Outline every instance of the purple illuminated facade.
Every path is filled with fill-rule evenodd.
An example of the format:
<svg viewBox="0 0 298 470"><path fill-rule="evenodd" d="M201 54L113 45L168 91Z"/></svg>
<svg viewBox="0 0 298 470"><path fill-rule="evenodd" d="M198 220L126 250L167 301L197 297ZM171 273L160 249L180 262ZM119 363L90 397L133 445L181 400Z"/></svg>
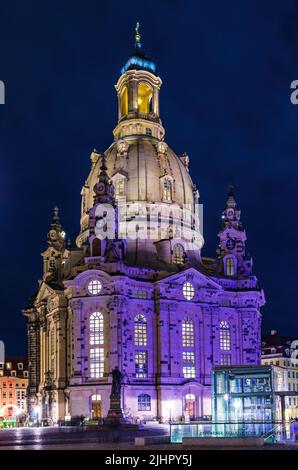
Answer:
<svg viewBox="0 0 298 470"><path fill-rule="evenodd" d="M48 236L48 247L43 253L43 277L37 292L23 312L28 317L29 361L29 410L37 409L40 416L54 422L67 416L80 416L96 419L107 416L111 386L111 370L117 365L123 373L122 407L127 418L157 417L161 419L188 417L202 417L211 414L211 369L217 365L260 365L261 307L264 303L264 295L252 273L252 259L246 255L246 234L240 220L240 212L235 201L233 188L230 188L222 219L217 256L211 259L201 256L203 240L198 221L199 192L191 180L188 155L177 156L167 145L159 111L160 78L146 64L153 63L142 53L138 30L135 51L124 68L116 87L119 106L118 122L114 132L114 142L103 154L94 150L91 155L91 170L82 189L81 228L74 249L66 240L57 209ZM108 207L115 209L112 217ZM99 240L98 233L106 234Z"/></svg>

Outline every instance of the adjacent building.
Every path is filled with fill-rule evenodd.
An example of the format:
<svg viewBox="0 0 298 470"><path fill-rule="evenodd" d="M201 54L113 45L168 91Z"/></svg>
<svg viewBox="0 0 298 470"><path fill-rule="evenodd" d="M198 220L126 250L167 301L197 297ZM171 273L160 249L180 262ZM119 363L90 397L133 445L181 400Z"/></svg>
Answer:
<svg viewBox="0 0 298 470"><path fill-rule="evenodd" d="M38 289L23 312L28 320L29 360L29 375L28 400L29 410L41 409L41 418L54 422L67 416L83 415L91 419L104 418L108 413L112 369L117 365L123 374L122 403L125 415L129 418L157 417L164 420L186 416L191 418L211 415L211 375L213 366L234 364L257 365L261 363L261 308L264 303L264 295L253 272L253 262L246 249L246 235L232 186L229 191L222 215L218 249L214 257L206 258L201 254L204 242L199 223L199 192L191 179L188 154L177 155L167 143L160 115L159 96L162 82L156 71L156 64L144 54L137 27L134 51L123 68L116 86L118 105L118 121L114 130L114 141L104 153L94 150L91 154L91 169L82 188L80 228L75 247L68 241L56 207L46 246L43 252L43 274Z"/></svg>
<svg viewBox="0 0 298 470"><path fill-rule="evenodd" d="M279 334L277 330L271 330L270 333L262 336L262 364L267 365L272 365L277 366L286 371L287 377L287 382L286 380L288 394L285 394L286 419L298 419L298 341L295 337L283 336Z"/></svg>
<svg viewBox="0 0 298 470"><path fill-rule="evenodd" d="M28 376L28 360L22 357L7 356L4 362L0 362L0 425L4 420L12 421L16 421L17 417L21 415L26 415L27 411L27 398Z"/></svg>

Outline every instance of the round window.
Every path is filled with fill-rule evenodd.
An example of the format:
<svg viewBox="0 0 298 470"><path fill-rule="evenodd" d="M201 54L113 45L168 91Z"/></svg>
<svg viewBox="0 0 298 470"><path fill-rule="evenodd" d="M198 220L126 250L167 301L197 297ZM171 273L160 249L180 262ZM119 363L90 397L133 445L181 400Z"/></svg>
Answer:
<svg viewBox="0 0 298 470"><path fill-rule="evenodd" d="M183 294L186 300L192 300L194 296L195 292L195 290L193 284L190 282L185 282L183 285L183 290L182 288Z"/></svg>
<svg viewBox="0 0 298 470"><path fill-rule="evenodd" d="M98 280L91 280L88 285L88 291L90 294L95 295L99 294L102 288L102 283Z"/></svg>

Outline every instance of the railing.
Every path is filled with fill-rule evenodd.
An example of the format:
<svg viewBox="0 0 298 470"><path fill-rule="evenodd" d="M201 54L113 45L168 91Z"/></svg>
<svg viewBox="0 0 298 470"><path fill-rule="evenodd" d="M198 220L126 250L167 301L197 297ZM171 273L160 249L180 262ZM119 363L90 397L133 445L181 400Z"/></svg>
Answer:
<svg viewBox="0 0 298 470"><path fill-rule="evenodd" d="M234 422L210 422L203 421L199 422L179 423L170 422L170 441L176 443L182 442L183 437L236 437L263 437L266 442L274 442L292 437L293 437L293 430L289 424L285 425L281 422L263 421L258 422L254 421Z"/></svg>

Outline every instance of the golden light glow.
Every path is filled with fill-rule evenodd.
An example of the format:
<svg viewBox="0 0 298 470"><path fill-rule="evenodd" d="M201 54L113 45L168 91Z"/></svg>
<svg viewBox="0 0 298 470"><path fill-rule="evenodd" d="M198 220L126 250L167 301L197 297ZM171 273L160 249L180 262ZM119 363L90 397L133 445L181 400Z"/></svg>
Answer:
<svg viewBox="0 0 298 470"><path fill-rule="evenodd" d="M152 111L151 107L152 103L152 90L150 86L145 83L140 83L138 87L138 106L139 112L144 113L148 113Z"/></svg>
<svg viewBox="0 0 298 470"><path fill-rule="evenodd" d="M121 97L121 116L128 114L128 91L126 86L125 86L122 92Z"/></svg>

